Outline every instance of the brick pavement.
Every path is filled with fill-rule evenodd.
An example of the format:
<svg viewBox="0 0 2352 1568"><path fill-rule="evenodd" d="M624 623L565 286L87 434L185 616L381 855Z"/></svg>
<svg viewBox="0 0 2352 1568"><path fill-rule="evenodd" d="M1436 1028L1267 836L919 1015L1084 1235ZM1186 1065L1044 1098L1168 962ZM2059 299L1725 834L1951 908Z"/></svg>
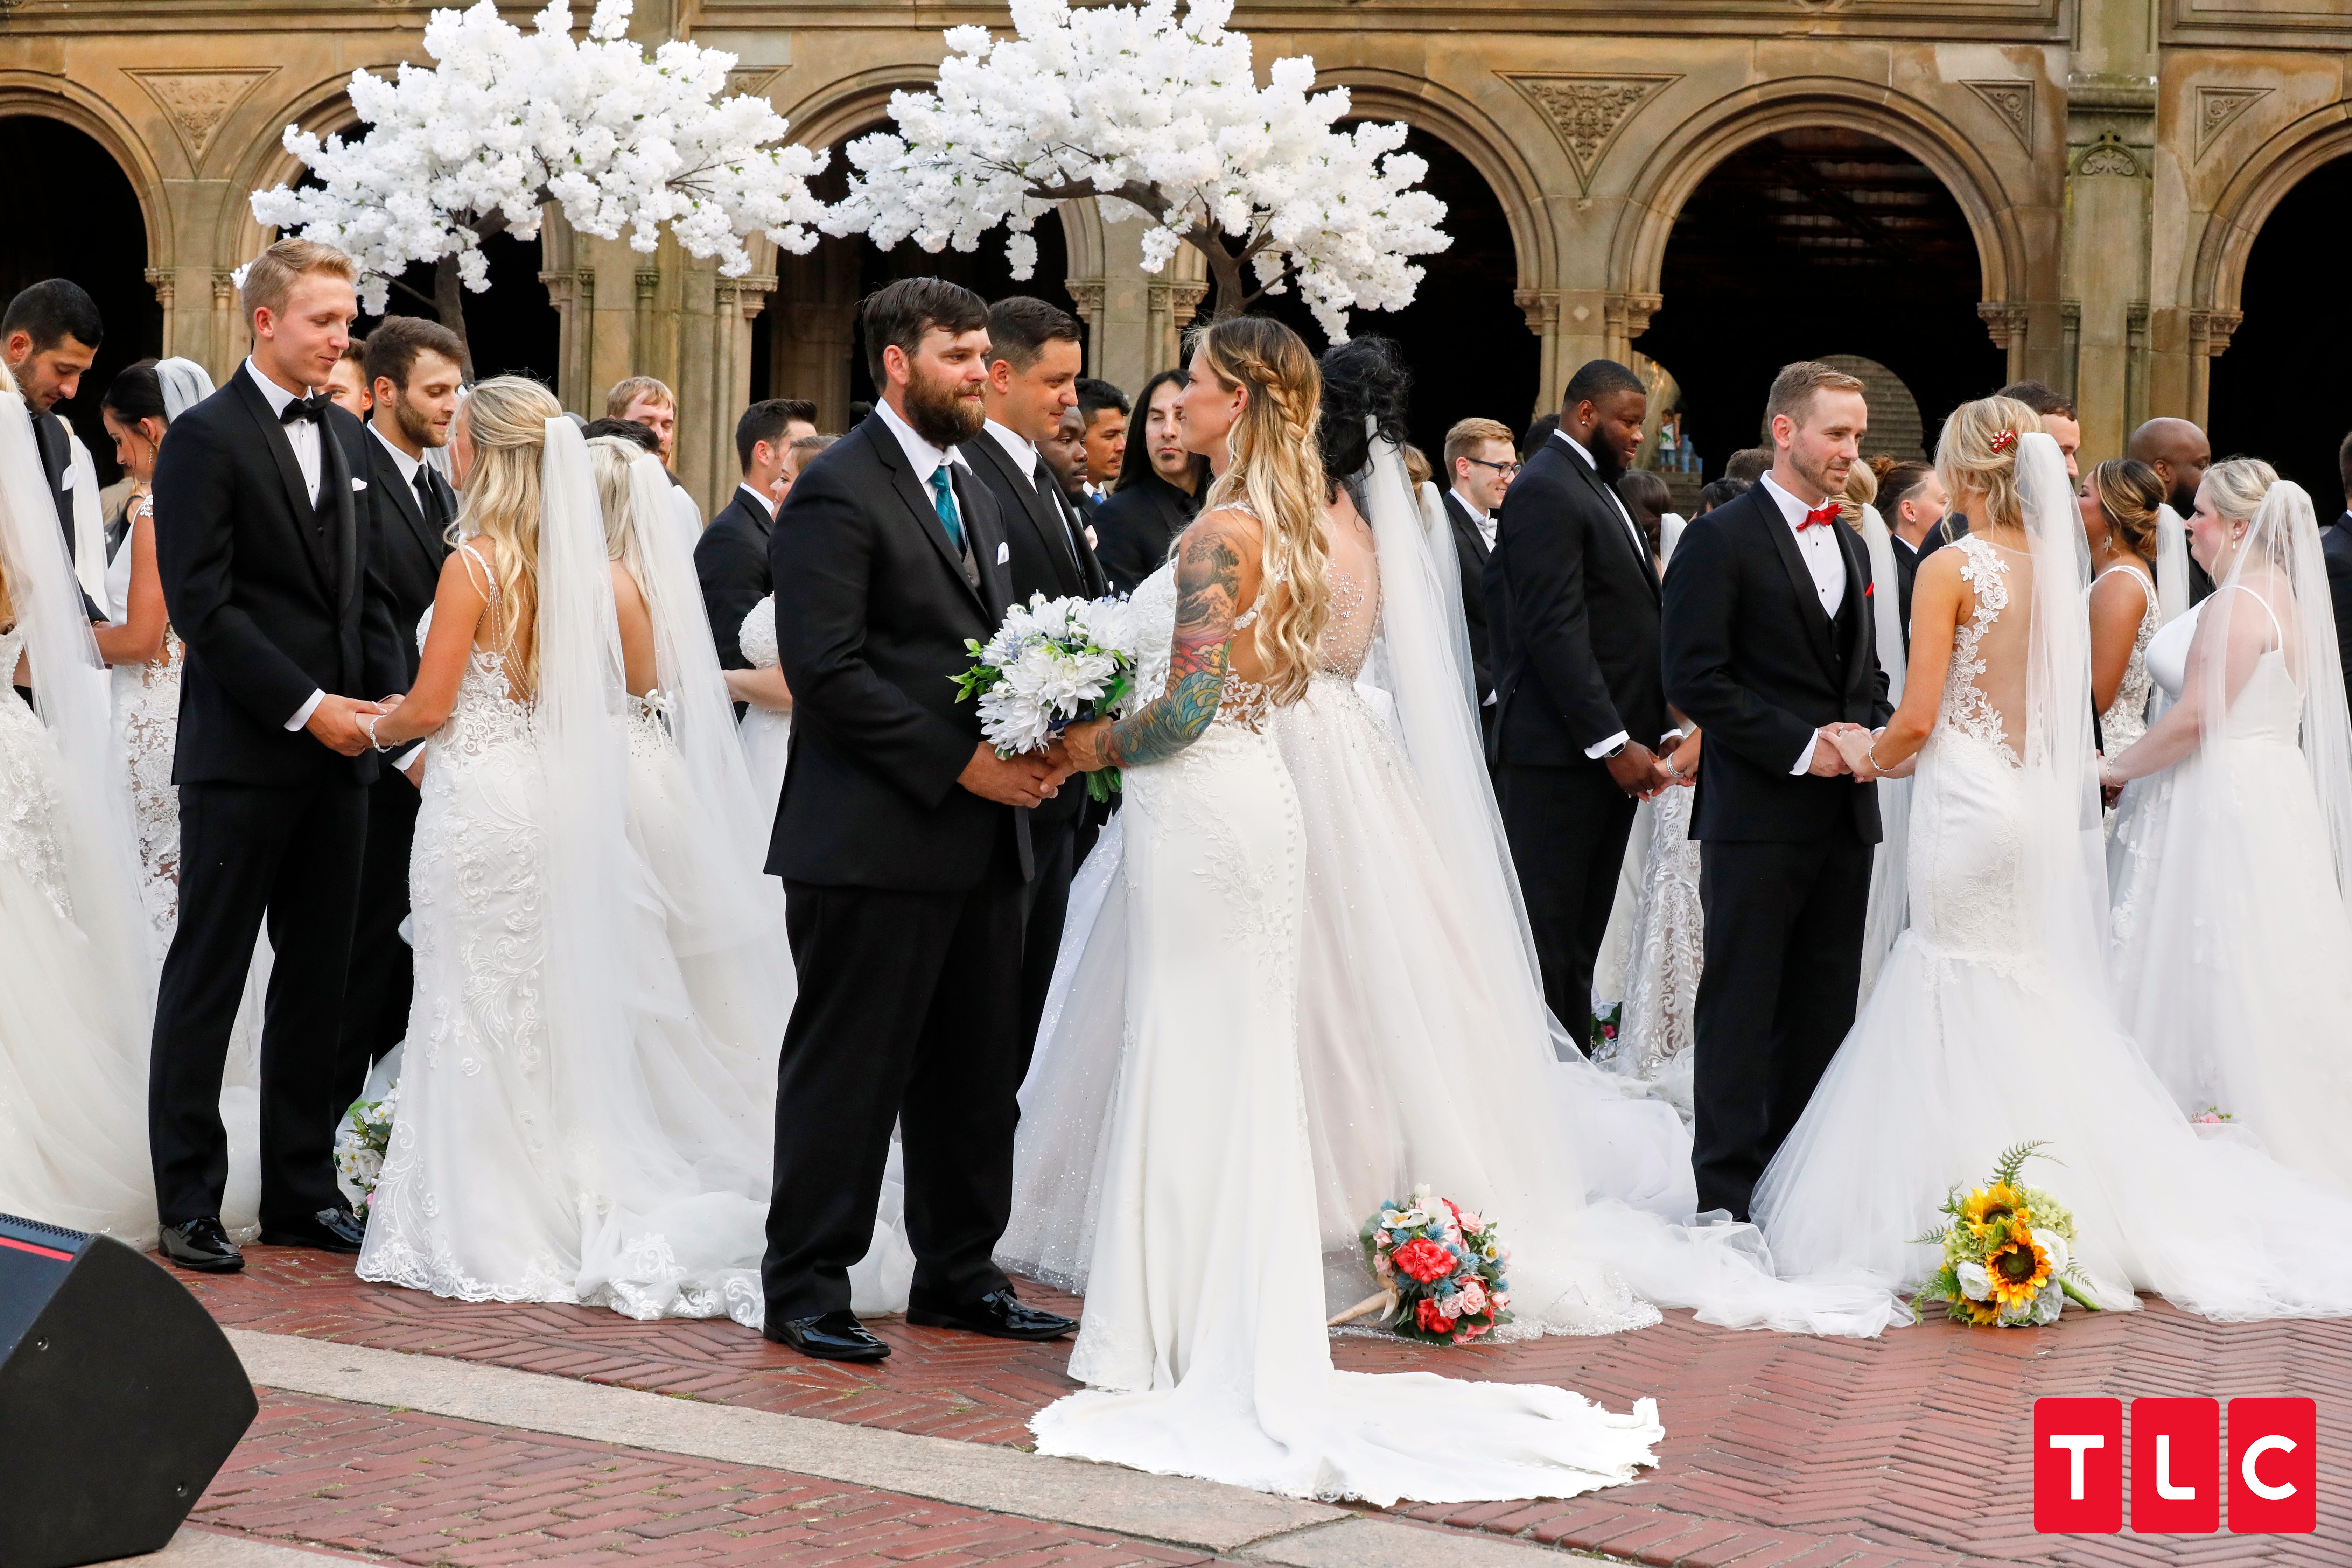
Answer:
<svg viewBox="0 0 2352 1568"><path fill-rule="evenodd" d="M1406 1517L1653 1563L1748 1568L1991 1564L2305 1564L2352 1559L2352 1323L2213 1325L2154 1302L2143 1313L2068 1318L2050 1330L1970 1331L1937 1321L1864 1342L1717 1330L1680 1313L1640 1333L1441 1352L1366 1337L1334 1342L1339 1365L1362 1372L1435 1368L1457 1376L1558 1383L1620 1409L1643 1394L1657 1396L1668 1435L1655 1478L1576 1501L1406 1510ZM985 1443L1025 1445L1027 1415L1067 1391L1066 1346L1013 1346L884 1321L876 1325L896 1352L877 1369L809 1363L730 1323L633 1323L599 1310L455 1303L361 1283L323 1255L252 1248L246 1276L190 1281L218 1320L236 1326L470 1360L728 1404ZM2320 1400L2321 1526L2315 1537L2039 1538L2030 1531L2030 1404L2039 1395L2310 1394ZM1076 1310L1069 1300L1030 1287L1028 1299Z"/></svg>

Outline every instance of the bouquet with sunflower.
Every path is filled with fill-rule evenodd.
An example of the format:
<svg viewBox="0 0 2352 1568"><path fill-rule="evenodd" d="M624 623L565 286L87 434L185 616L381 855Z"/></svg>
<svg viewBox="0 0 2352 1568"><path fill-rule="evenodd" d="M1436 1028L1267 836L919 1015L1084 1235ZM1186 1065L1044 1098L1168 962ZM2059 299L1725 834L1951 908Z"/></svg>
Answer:
<svg viewBox="0 0 2352 1568"><path fill-rule="evenodd" d="M1465 1344L1512 1321L1506 1272L1510 1253L1501 1241L1498 1226L1421 1185L1408 1200L1386 1202L1361 1227L1360 1237L1367 1263L1381 1288L1377 1293L1329 1321L1332 1327L1374 1313L1395 1318L1391 1330L1402 1337L1436 1344Z"/></svg>
<svg viewBox="0 0 2352 1568"><path fill-rule="evenodd" d="M2053 1194L2018 1180L2022 1165L2045 1145L2035 1142L2014 1145L2000 1155L1990 1184L1966 1193L1955 1186L1939 1210L1952 1222L1917 1239L1942 1247L1943 1265L1915 1297L1914 1309L1932 1300L1945 1302L1949 1319L1977 1326L2039 1326L2057 1321L2068 1297L2087 1310L2100 1310L2080 1287L2087 1279L2070 1254L2076 1238L2074 1217Z"/></svg>

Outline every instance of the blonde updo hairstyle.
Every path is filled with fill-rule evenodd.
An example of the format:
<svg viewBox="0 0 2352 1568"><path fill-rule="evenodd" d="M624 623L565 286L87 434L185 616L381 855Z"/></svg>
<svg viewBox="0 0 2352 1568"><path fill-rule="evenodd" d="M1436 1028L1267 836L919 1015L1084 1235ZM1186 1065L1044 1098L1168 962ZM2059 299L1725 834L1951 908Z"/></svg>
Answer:
<svg viewBox="0 0 2352 1568"><path fill-rule="evenodd" d="M2165 485L2150 466L2131 458L2116 458L2097 463L2086 479L2086 488L2106 521L2112 538L2131 552L2151 563L2157 559L2160 547L2158 510L2166 499Z"/></svg>
<svg viewBox="0 0 2352 1568"><path fill-rule="evenodd" d="M2238 523L2251 521L2271 489L2280 478L2273 467L2263 459L2240 457L2213 464L2206 470L2201 485L2217 514Z"/></svg>
<svg viewBox="0 0 2352 1568"><path fill-rule="evenodd" d="M1935 462L1941 481L1958 504L1962 494L1982 495L1985 518L1970 520L1977 525L2023 529L2024 521L2017 476L2017 461L2023 434L2042 432L2041 417L2028 405L2013 398L1992 396L1963 404L1948 416L1938 441Z"/></svg>
<svg viewBox="0 0 2352 1568"><path fill-rule="evenodd" d="M631 472L635 460L646 454L639 445L617 437L598 437L585 443L604 521L608 558L625 568L640 587L644 587L643 553L637 520L634 517Z"/></svg>
<svg viewBox="0 0 2352 1568"><path fill-rule="evenodd" d="M1841 521L1858 532L1863 526L1864 509L1875 503L1879 489L1879 475L1874 464L1857 460L1849 469L1844 490L1839 500Z"/></svg>
<svg viewBox="0 0 2352 1568"><path fill-rule="evenodd" d="M488 555L496 579L496 597L507 643L503 652L511 681L525 693L536 689L535 630L541 505L541 486L547 420L563 416L556 396L540 383L520 376L500 376L478 383L458 411L475 452L457 524L460 539L475 540Z"/></svg>
<svg viewBox="0 0 2352 1568"><path fill-rule="evenodd" d="M1233 461L1202 500L1203 513L1223 507L1244 507L1261 523L1268 575L1280 578L1287 592L1266 595L1266 606L1254 624L1255 645L1271 700L1278 706L1300 696L1318 667L1318 643L1331 614L1323 521L1329 490L1317 437L1322 380L1317 361L1296 332L1270 318L1241 317L1215 322L1197 338L1197 353L1226 390L1247 388L1248 395L1226 438Z"/></svg>

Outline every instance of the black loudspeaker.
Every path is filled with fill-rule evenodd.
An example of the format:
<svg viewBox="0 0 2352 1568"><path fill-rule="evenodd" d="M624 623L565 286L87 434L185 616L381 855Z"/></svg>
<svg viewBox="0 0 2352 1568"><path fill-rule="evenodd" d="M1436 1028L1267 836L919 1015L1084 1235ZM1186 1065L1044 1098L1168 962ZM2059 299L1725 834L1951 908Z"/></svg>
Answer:
<svg viewBox="0 0 2352 1568"><path fill-rule="evenodd" d="M167 1543L258 1413L254 1389L229 1342L201 1305L163 1267L114 1240L0 1214L0 1568L60 1568L154 1552Z"/></svg>

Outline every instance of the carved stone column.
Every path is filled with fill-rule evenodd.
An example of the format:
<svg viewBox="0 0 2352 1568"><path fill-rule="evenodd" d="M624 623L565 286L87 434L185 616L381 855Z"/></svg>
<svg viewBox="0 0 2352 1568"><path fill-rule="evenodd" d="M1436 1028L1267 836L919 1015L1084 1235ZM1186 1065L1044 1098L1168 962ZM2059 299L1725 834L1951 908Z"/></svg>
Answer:
<svg viewBox="0 0 2352 1568"><path fill-rule="evenodd" d="M2186 417L2201 427L2208 424L2210 361L2225 353L2234 331L2244 321L2242 310L2191 310L2189 315L2189 349L2191 362L2190 408Z"/></svg>
<svg viewBox="0 0 2352 1568"><path fill-rule="evenodd" d="M1183 337L1210 290L1207 282L1171 278L1177 268L1172 259L1166 272L1147 283L1146 341L1148 351L1146 376L1182 363ZM1179 258L1192 257L1198 262L1197 255L1187 248L1178 252Z"/></svg>
<svg viewBox="0 0 2352 1568"><path fill-rule="evenodd" d="M566 409L593 419L602 414L601 403L591 405L600 389L593 386L595 271L590 267L565 267L539 272L538 277L560 319L557 394Z"/></svg>
<svg viewBox="0 0 2352 1568"><path fill-rule="evenodd" d="M1645 332L1652 316L1664 306L1662 295L1625 293L1606 295L1603 301L1605 357L1630 367L1633 356L1632 340Z"/></svg>
<svg viewBox="0 0 2352 1568"><path fill-rule="evenodd" d="M215 269L212 280L212 316L207 366L216 385L222 384L244 354L247 345L240 331L241 312L238 307L238 292L230 269Z"/></svg>
<svg viewBox="0 0 2352 1568"><path fill-rule="evenodd" d="M2007 357L2006 379L2013 381L2024 378L2024 358L2031 311L2026 305L2001 301L1979 301L1976 311L1985 323L1993 344L2003 351Z"/></svg>
<svg viewBox="0 0 2352 1568"><path fill-rule="evenodd" d="M1514 301L1522 310L1528 329L1539 341L1539 367L1535 405L1530 418L1557 411L1556 403L1568 374L1561 365L1563 343L1561 339L1562 299L1558 289L1515 289Z"/></svg>
<svg viewBox="0 0 2352 1568"><path fill-rule="evenodd" d="M178 275L172 268L151 267L145 269L145 281L152 288L162 310L162 357L169 357L176 353L175 305Z"/></svg>

